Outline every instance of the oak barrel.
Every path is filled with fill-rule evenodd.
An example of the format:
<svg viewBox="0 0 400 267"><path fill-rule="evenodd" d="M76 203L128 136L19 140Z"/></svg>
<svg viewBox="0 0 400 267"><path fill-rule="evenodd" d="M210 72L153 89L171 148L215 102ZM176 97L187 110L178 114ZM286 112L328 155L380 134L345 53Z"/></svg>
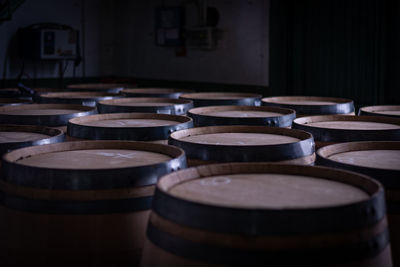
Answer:
<svg viewBox="0 0 400 267"><path fill-rule="evenodd" d="M259 105L260 100L262 96L258 94L248 93L226 92L203 92L201 93L192 93L184 94L180 95L180 99L192 100L195 107L211 106L220 105L241 105L252 106Z"/></svg>
<svg viewBox="0 0 400 267"><path fill-rule="evenodd" d="M382 105L378 106L368 106L360 108L359 113L359 115L376 116L386 116L391 117L400 118L400 105Z"/></svg>
<svg viewBox="0 0 400 267"><path fill-rule="evenodd" d="M298 117L308 116L315 115L323 115L346 114L354 114L354 104L352 100L343 98L324 97L312 96L279 96L275 97L266 97L261 100L263 106L275 106L292 109L296 111Z"/></svg>
<svg viewBox="0 0 400 267"><path fill-rule="evenodd" d="M95 114L96 112L95 108L80 105L64 104L31 104L27 105L9 106L0 107L0 123L3 124L35 125L42 125L55 127L67 125L69 119L89 115Z"/></svg>
<svg viewBox="0 0 400 267"><path fill-rule="evenodd" d="M62 142L64 141L64 133L60 130L52 128L42 126L22 125L0 125L0 156L10 151L19 148L47 144Z"/></svg>
<svg viewBox="0 0 400 267"><path fill-rule="evenodd" d="M71 104L75 104L87 106L95 107L98 101L113 99L122 97L119 93L96 92L51 92L49 93L44 93L37 96L37 101L40 103L52 103Z"/></svg>
<svg viewBox="0 0 400 267"><path fill-rule="evenodd" d="M323 147L317 151L317 164L344 169L361 173L372 177L382 183L385 188L388 210L388 218L390 229L390 236L395 266L400 266L400 180L400 141L366 141L364 142L354 142L342 143Z"/></svg>
<svg viewBox="0 0 400 267"><path fill-rule="evenodd" d="M189 166L192 166L219 162L282 162L302 164L312 164L315 158L314 149L314 141L312 135L303 131L281 128L262 126L213 126L209 127L198 127L174 132L169 136L168 143L183 149L187 156Z"/></svg>
<svg viewBox="0 0 400 267"><path fill-rule="evenodd" d="M194 92L192 90L173 88L126 88L121 91L121 95L122 94L129 97L148 97L167 98L178 99L181 94L186 93L190 93Z"/></svg>
<svg viewBox="0 0 400 267"><path fill-rule="evenodd" d="M363 175L346 171L319 167L273 164L239 163L199 166L170 174L161 178L156 187L141 266L291 266L325 266L386 267L391 266L390 249L385 209L384 192L381 184Z"/></svg>
<svg viewBox="0 0 400 267"><path fill-rule="evenodd" d="M0 232L0 253L5 253L7 259L16 266L134 266L139 264L155 183L161 175L186 167L184 152L180 149L164 145L140 142L118 141L84 141L54 144L25 148L12 151L4 156L0 184L2 195L2 202L0 207L1 229L8 229Z"/></svg>
<svg viewBox="0 0 400 267"><path fill-rule="evenodd" d="M7 98L0 98L0 107L3 106L13 106L17 105L28 104L32 103L32 101L25 99L15 98L11 98L5 97Z"/></svg>
<svg viewBox="0 0 400 267"><path fill-rule="evenodd" d="M112 140L150 141L167 144L167 141L169 134L175 131L194 127L192 119L186 116L178 115L173 115L146 113L112 113L110 114L104 114L87 116L71 119L68 123L68 139Z"/></svg>
<svg viewBox="0 0 400 267"><path fill-rule="evenodd" d="M319 148L323 146L336 143L358 141L400 141L400 119L396 118L373 116L357 116L335 115L327 115L325 116L314 116L298 118L293 121L292 128L306 131L312 134L315 140L316 148Z"/></svg>
<svg viewBox="0 0 400 267"><path fill-rule="evenodd" d="M153 113L163 114L180 115L185 115L189 109L193 107L192 101L179 99L157 98L133 97L127 97L125 98L117 99L100 101L98 104L99 113L121 113L130 112Z"/></svg>
<svg viewBox="0 0 400 267"><path fill-rule="evenodd" d="M247 106L211 106L207 107L201 107L190 109L187 114L193 119L195 126L206 126L229 125L261 125L277 127L291 127L292 121L296 118L296 114L294 110L275 107Z"/></svg>
<svg viewBox="0 0 400 267"><path fill-rule="evenodd" d="M114 93L118 93L122 90L129 85L125 84L113 83L84 83L82 84L71 84L67 86L68 90L75 91L92 91L103 92Z"/></svg>

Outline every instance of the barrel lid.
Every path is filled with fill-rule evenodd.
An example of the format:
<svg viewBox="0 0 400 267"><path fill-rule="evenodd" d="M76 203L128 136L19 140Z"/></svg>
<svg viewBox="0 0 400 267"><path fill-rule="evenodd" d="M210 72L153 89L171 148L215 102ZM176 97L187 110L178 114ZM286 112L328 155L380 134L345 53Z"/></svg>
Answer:
<svg viewBox="0 0 400 267"><path fill-rule="evenodd" d="M312 135L306 132L282 128L277 128L262 126L213 126L211 127L199 127L178 131L171 134L169 138L169 144L183 148L187 154L189 158L204 160L221 161L270 161L287 160L311 155L314 151L314 144Z"/></svg>
<svg viewBox="0 0 400 267"><path fill-rule="evenodd" d="M67 88L71 89L90 90L96 90L115 89L122 89L127 86L127 84L111 83L84 83L80 84L72 84L67 86Z"/></svg>
<svg viewBox="0 0 400 267"><path fill-rule="evenodd" d="M382 105L378 106L368 106L360 108L360 112L359 110L360 115L378 115L396 117L400 117L400 105Z"/></svg>
<svg viewBox="0 0 400 267"><path fill-rule="evenodd" d="M17 105L33 103L29 100L17 98L0 98L0 106L8 106Z"/></svg>
<svg viewBox="0 0 400 267"><path fill-rule="evenodd" d="M31 104L29 105L12 106L4 107L0 107L0 115L11 115L15 116L22 115L27 116L50 115L56 115L71 114L84 112L93 110L93 108L79 105L59 104Z"/></svg>
<svg viewBox="0 0 400 267"><path fill-rule="evenodd" d="M281 116L295 113L295 111L288 109L271 107L249 106L209 106L207 107L201 107L190 109L188 113L193 114L211 117L236 118L251 118L274 117Z"/></svg>
<svg viewBox="0 0 400 267"><path fill-rule="evenodd" d="M84 141L80 142L69 142L18 149L3 156L3 178L10 183L30 187L74 190L95 189L105 189L138 186L154 184L160 175L168 173L179 168L184 168L186 164L183 151L178 148L157 144L152 144L141 142L117 141Z"/></svg>
<svg viewBox="0 0 400 267"><path fill-rule="evenodd" d="M352 100L343 98L326 97L312 96L277 96L275 97L267 97L262 99L262 102L266 102L283 104L298 105L335 105L339 103L349 103L353 102Z"/></svg>
<svg viewBox="0 0 400 267"><path fill-rule="evenodd" d="M191 102L187 100L176 99L162 98L155 98L135 97L128 97L124 98L116 99L100 101L99 103L103 105L124 106L140 107L145 106L170 106L182 104L190 104Z"/></svg>
<svg viewBox="0 0 400 267"><path fill-rule="evenodd" d="M40 95L41 98L56 98L77 99L93 99L98 98L113 97L117 97L121 95L117 93L99 92L92 92L94 91L85 92L81 91L83 92L53 92L45 93Z"/></svg>
<svg viewBox="0 0 400 267"><path fill-rule="evenodd" d="M247 98L261 98L262 96L258 94L247 93L233 92L204 92L200 93L195 93L183 94L179 97L182 99L187 99L206 100L231 100Z"/></svg>
<svg viewBox="0 0 400 267"><path fill-rule="evenodd" d="M123 93L142 94L157 94L176 93L182 93L189 92L187 93L193 92L192 90L175 88L155 88L151 87L149 88L126 88L120 92Z"/></svg>

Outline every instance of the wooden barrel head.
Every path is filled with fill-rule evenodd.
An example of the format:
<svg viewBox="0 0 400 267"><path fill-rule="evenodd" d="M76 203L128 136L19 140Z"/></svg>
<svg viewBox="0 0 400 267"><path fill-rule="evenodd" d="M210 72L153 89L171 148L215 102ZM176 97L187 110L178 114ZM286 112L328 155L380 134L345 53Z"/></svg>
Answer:
<svg viewBox="0 0 400 267"><path fill-rule="evenodd" d="M169 138L169 144L180 147L186 152L188 158L206 161L230 162L251 161L277 161L294 159L311 155L314 153L314 143L311 135L303 131L298 131L290 129L259 126L215 126L211 127L201 127L183 130L172 133Z"/></svg>
<svg viewBox="0 0 400 267"><path fill-rule="evenodd" d="M274 107L244 106L227 106L214 106L194 108L188 111L188 116L193 118L195 126L233 125L262 125L280 127L290 127L293 120L296 116L293 110Z"/></svg>
<svg viewBox="0 0 400 267"><path fill-rule="evenodd" d="M259 105L259 101L262 96L258 94L247 93L225 92L203 92L201 93L194 93L184 94L180 95L180 99L192 100L195 107L209 106L222 105L241 105L252 106Z"/></svg>
<svg viewBox="0 0 400 267"><path fill-rule="evenodd" d="M296 110L296 113L301 116L308 115L318 115L341 114L349 114L354 112L354 106L353 101L349 99L339 98L326 97L306 96L281 96L277 97L268 97L262 99L262 105L267 106L277 106Z"/></svg>
<svg viewBox="0 0 400 267"><path fill-rule="evenodd" d="M99 92L93 91L95 92L53 92L41 94L38 97L38 102L43 103L56 103L73 104L77 104L87 106L96 106L97 101L113 99L122 97L120 94L116 93Z"/></svg>
<svg viewBox="0 0 400 267"><path fill-rule="evenodd" d="M97 113L93 107L88 107L79 105L59 104L29 104L31 105L8 106L0 107L0 123L16 124L29 125L35 125L58 126L66 125L69 119L76 117L89 115Z"/></svg>
<svg viewBox="0 0 400 267"><path fill-rule="evenodd" d="M24 99L14 98L8 97L10 98L0 98L0 107L3 106L12 106L24 104L28 104L32 103L32 101Z"/></svg>
<svg viewBox="0 0 400 267"><path fill-rule="evenodd" d="M81 91L98 91L114 93L119 93L122 89L130 85L125 84L111 83L87 83L83 84L72 84L67 86L68 90Z"/></svg>
<svg viewBox="0 0 400 267"><path fill-rule="evenodd" d="M327 115L325 116L313 116L300 118L293 120L292 128L304 130L309 132L313 135L316 142L337 143L341 142L362 141L395 141L400 140L400 119L395 118L372 116L357 116L335 115Z"/></svg>
<svg viewBox="0 0 400 267"><path fill-rule="evenodd" d="M191 93L194 91L185 89L169 88L127 88L123 90L122 89L121 93L126 96L131 97L152 97L165 98L169 98L178 99L181 94L186 93Z"/></svg>
<svg viewBox="0 0 400 267"><path fill-rule="evenodd" d="M68 124L68 135L73 138L97 140L128 140L145 141L166 140L171 132L193 127L193 123L191 119L185 116L147 113L111 113L109 114L105 114L88 116L71 119Z"/></svg>
<svg viewBox="0 0 400 267"><path fill-rule="evenodd" d="M369 106L360 108L359 113L359 115L376 116L386 116L391 117L400 118L400 105L383 105L379 106Z"/></svg>
<svg viewBox="0 0 400 267"><path fill-rule="evenodd" d="M193 107L192 101L177 99L157 98L133 97L116 99L100 101L98 104L99 113L110 113L133 112L145 112L163 114L180 115L184 115L189 109Z"/></svg>

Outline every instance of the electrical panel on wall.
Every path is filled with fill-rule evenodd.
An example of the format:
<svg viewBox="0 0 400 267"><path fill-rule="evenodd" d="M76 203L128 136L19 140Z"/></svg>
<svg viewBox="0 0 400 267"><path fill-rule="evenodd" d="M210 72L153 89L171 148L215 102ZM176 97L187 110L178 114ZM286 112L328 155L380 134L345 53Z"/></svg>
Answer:
<svg viewBox="0 0 400 267"><path fill-rule="evenodd" d="M184 11L182 7L161 7L155 9L155 25L156 39L155 41L158 46L182 46L184 42L182 38L182 27L184 23Z"/></svg>
<svg viewBox="0 0 400 267"><path fill-rule="evenodd" d="M79 54L78 31L64 25L50 24L39 24L27 27L20 30L21 51L23 58L37 60L73 60L77 58Z"/></svg>

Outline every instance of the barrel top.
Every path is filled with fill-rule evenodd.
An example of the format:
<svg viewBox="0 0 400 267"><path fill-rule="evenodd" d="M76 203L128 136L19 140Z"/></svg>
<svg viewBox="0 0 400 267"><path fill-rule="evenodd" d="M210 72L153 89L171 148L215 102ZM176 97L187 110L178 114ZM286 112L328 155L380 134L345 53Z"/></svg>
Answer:
<svg viewBox="0 0 400 267"><path fill-rule="evenodd" d="M186 100L176 99L160 98L128 97L127 98L123 98L107 100L100 101L99 103L103 105L125 106L170 106L182 104L187 104L191 103L190 101Z"/></svg>
<svg viewBox="0 0 400 267"><path fill-rule="evenodd" d="M349 103L353 102L353 101L349 99L339 98L328 97L308 96L280 96L276 97L267 97L262 99L262 102L274 103L278 104L297 105L301 106L302 105L334 105L344 103Z"/></svg>
<svg viewBox="0 0 400 267"><path fill-rule="evenodd" d="M171 196L188 201L207 205L249 209L299 209L331 207L361 202L367 200L372 194L376 193L379 187L374 181L358 174L318 167L286 165L275 164L275 166L268 164L261 165L256 163L239 163L237 164L218 164L202 166L184 170L164 176L158 183L157 188ZM340 174L348 177L343 180Z"/></svg>
<svg viewBox="0 0 400 267"><path fill-rule="evenodd" d="M30 100L15 98L0 98L0 105L3 104L11 104L15 103L17 104L24 103L28 103L32 102Z"/></svg>
<svg viewBox="0 0 400 267"><path fill-rule="evenodd" d="M255 118L272 117L281 116L294 113L294 111L289 109L270 107L260 106L210 106L206 107L193 108L189 110L189 114L193 114L206 116L219 117L226 117L231 118L235 117L244 118Z"/></svg>
<svg viewBox="0 0 400 267"><path fill-rule="evenodd" d="M110 83L86 83L82 84L72 84L67 86L67 88L80 89L86 89L91 90L102 89L121 88L126 87L126 84Z"/></svg>
<svg viewBox="0 0 400 267"><path fill-rule="evenodd" d="M183 94L179 97L182 99L192 99L197 100L195 99L201 100L199 99L212 100L229 100L249 98L261 98L262 96L258 94L248 93L225 92L224 92L204 92L200 93L195 93Z"/></svg>
<svg viewBox="0 0 400 267"><path fill-rule="evenodd" d="M78 105L59 104L32 104L28 105L8 106L0 107L0 115L19 115L30 116L51 115L59 115L70 114L91 111L95 108Z"/></svg>
<svg viewBox="0 0 400 267"><path fill-rule="evenodd" d="M150 87L152 88L127 88L121 91L121 93L129 93L148 94L156 94L173 93L194 92L191 90L186 89L170 88L156 88Z"/></svg>
<svg viewBox="0 0 400 267"><path fill-rule="evenodd" d="M372 113L382 114L387 115L391 115L400 116L400 105L381 105L379 106L369 106L360 108L360 110L365 112Z"/></svg>
<svg viewBox="0 0 400 267"><path fill-rule="evenodd" d="M400 141L367 141L363 142L349 142L326 146L318 150L318 155L322 157L336 162L363 167L378 169L395 170L400 170Z"/></svg>
<svg viewBox="0 0 400 267"><path fill-rule="evenodd" d="M16 131L2 131L0 128L0 143L11 143L18 142L33 141L48 138L51 136L45 134L32 132Z"/></svg>
<svg viewBox="0 0 400 267"><path fill-rule="evenodd" d="M335 115L325 115L323 116L315 116L305 117L299 118L294 120L294 124L305 125L303 126L312 127L330 129L355 130L395 130L400 129L400 120L395 118L378 117L370 116L357 116Z"/></svg>
<svg viewBox="0 0 400 267"><path fill-rule="evenodd" d="M41 94L40 97L45 98L62 98L73 99L92 98L111 97L121 96L120 95L116 93L112 93L100 92L90 91L92 92L53 92Z"/></svg>

